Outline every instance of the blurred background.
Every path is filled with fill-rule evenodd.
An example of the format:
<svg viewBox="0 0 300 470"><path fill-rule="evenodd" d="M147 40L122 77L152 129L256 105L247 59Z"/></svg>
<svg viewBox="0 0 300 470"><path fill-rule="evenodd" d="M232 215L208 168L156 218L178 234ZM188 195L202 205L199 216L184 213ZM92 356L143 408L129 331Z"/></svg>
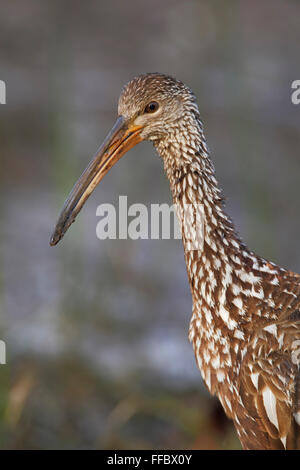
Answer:
<svg viewBox="0 0 300 470"><path fill-rule="evenodd" d="M130 449L240 448L231 425L204 388L187 336L192 307L181 242L177 240L100 240L96 238L96 207L102 203L117 204L119 195L128 195L128 203L172 203L160 160L149 143L143 143L131 151L103 180L62 242L55 248L49 246L49 238L64 200L75 181L114 122L121 86L137 74L156 71L173 75L190 85L197 96L218 179L227 199L227 212L232 216L243 239L258 253L285 267L300 272L300 249L299 242L300 106L291 104L291 82L299 78L300 4L295 0L254 0L250 2L207 0L97 1L59 0L0 0L0 77L7 85L7 105L0 105L0 140L1 150L0 193L0 337L7 345L7 365L0 365L0 448L37 449L69 448Z"/></svg>

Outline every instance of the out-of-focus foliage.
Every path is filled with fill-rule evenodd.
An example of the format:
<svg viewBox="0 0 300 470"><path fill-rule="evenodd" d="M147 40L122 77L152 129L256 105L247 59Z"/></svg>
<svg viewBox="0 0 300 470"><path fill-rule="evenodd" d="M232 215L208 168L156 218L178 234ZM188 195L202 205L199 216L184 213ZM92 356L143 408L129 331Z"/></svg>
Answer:
<svg viewBox="0 0 300 470"><path fill-rule="evenodd" d="M0 0L0 77L7 85L7 104L0 106L1 171L0 176L0 336L7 344L7 365L0 365L0 448L240 448L232 427L224 418L216 402L205 393L187 336L192 304L186 277L182 247L179 241L115 240L99 241L96 237L96 206L102 202L117 203L119 193L128 195L128 204L170 202L169 188L162 171L162 165L150 144L141 144L122 160L101 183L60 245L54 249L48 246L49 237L64 198L114 121L118 95L123 84L140 72L159 71L176 76L191 86L197 96L218 177L227 197L228 212L234 219L243 238L254 250L282 265L300 272L299 228L300 107L291 104L291 81L299 79L300 5L297 1L255 0L248 2L205 0L102 1L56 0L38 2L31 0Z"/></svg>

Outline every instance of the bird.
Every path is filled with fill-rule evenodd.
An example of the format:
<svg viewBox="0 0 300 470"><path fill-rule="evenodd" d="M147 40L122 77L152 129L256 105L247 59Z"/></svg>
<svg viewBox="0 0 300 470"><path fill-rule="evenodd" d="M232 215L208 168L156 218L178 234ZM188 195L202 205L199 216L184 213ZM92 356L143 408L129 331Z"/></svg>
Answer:
<svg viewBox="0 0 300 470"><path fill-rule="evenodd" d="M182 235L187 274L193 302L193 306L189 329L189 339L193 347L196 361L204 382L210 393L217 396L226 414L233 422L243 449L300 449L300 275L278 266L251 251L241 239L232 220L226 213L225 204L206 141L196 97L190 88L181 81L161 73L147 73L135 77L122 88L118 104L118 116L114 126L93 158L74 186L65 202L50 240L50 245L56 245L74 221L85 202L102 178L125 153L141 141L151 141L162 160L176 210Z"/></svg>

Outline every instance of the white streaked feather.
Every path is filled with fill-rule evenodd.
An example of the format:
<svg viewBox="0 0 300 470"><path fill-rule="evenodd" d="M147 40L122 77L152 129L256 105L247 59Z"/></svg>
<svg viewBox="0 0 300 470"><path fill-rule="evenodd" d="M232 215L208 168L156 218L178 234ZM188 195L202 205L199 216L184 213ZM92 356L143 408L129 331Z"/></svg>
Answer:
<svg viewBox="0 0 300 470"><path fill-rule="evenodd" d="M298 413L294 413L294 418L297 424L300 426L300 411L296 412Z"/></svg>
<svg viewBox="0 0 300 470"><path fill-rule="evenodd" d="M265 387L262 393L263 397L263 401L267 416L271 423L279 430L279 426L278 421L276 409L276 398L272 391L271 391L269 387Z"/></svg>
<svg viewBox="0 0 300 470"><path fill-rule="evenodd" d="M280 438L282 442L284 447L286 448L286 444L287 436L282 437Z"/></svg>
<svg viewBox="0 0 300 470"><path fill-rule="evenodd" d="M256 389L258 389L258 381L259 373L252 373L250 376L252 382Z"/></svg>
<svg viewBox="0 0 300 470"><path fill-rule="evenodd" d="M277 335L277 326L274 324L270 324L272 325L269 325L265 327L264 328L265 331L267 331L276 337Z"/></svg>

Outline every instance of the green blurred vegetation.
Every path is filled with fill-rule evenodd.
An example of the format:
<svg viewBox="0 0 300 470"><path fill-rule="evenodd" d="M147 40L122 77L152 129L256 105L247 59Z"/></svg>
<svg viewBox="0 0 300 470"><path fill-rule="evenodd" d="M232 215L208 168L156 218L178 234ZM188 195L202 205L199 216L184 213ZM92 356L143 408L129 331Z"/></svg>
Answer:
<svg viewBox="0 0 300 470"><path fill-rule="evenodd" d="M176 449L198 448L207 449L230 448L240 448L239 444L230 423L223 419L222 411L217 402L213 400L213 407L210 398L200 399L198 389L192 388L186 391L175 391L166 387L159 387L140 373L136 373L123 380L111 380L87 367L83 361L75 355L53 360L40 361L35 357L24 359L19 358L16 372L8 399L1 410L1 437L2 447L22 449L51 449L56 448L69 449L73 448L80 449L98 448L109 449ZM7 382L0 387L7 390Z"/></svg>

